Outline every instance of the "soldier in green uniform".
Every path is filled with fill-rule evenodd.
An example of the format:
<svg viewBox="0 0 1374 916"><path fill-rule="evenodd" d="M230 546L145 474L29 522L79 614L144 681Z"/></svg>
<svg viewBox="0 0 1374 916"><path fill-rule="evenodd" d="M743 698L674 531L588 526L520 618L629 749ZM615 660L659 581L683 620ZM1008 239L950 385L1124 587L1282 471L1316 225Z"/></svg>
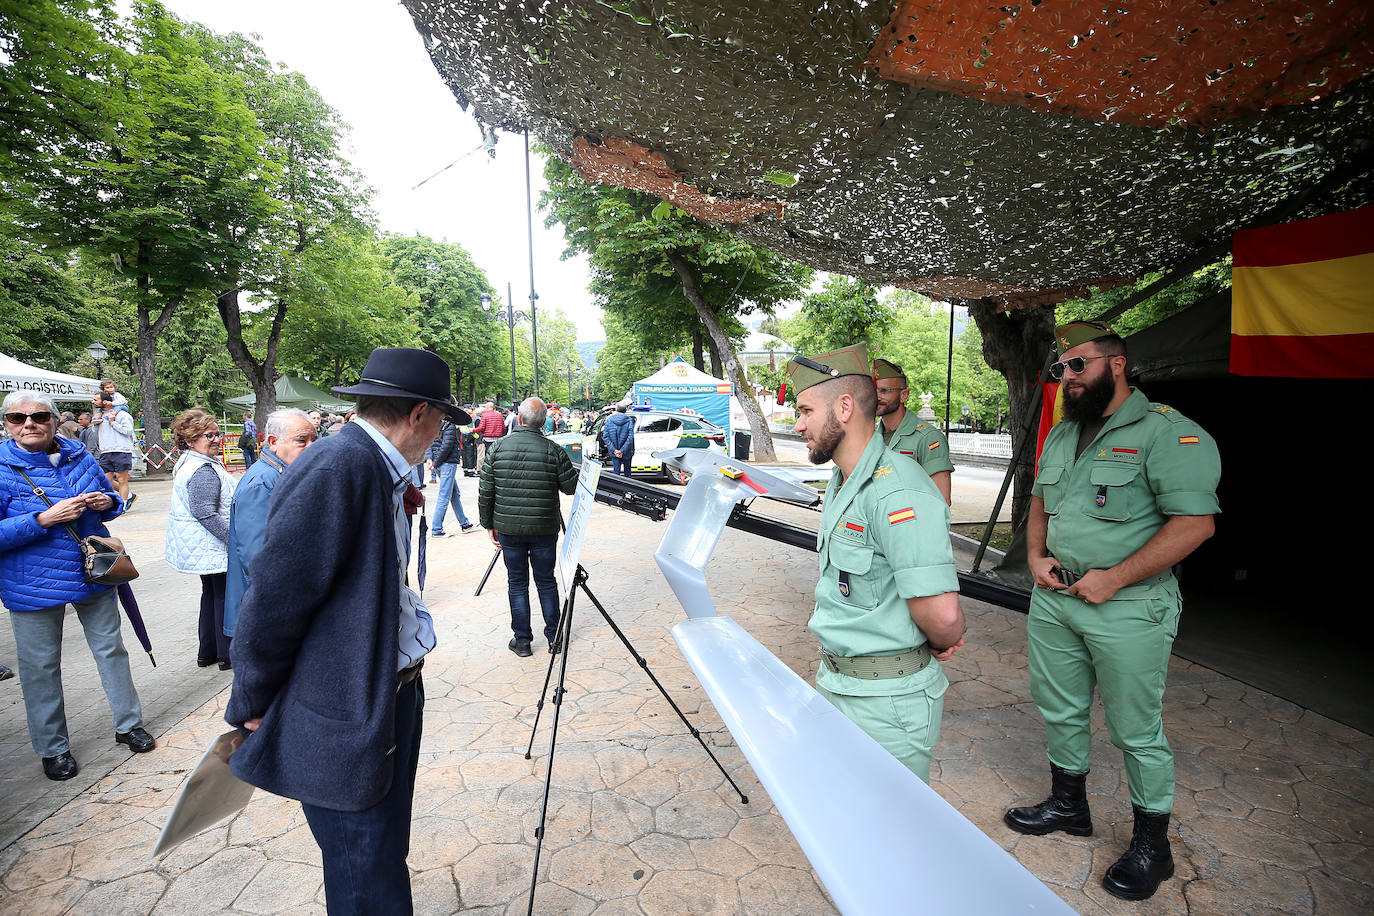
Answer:
<svg viewBox="0 0 1374 916"><path fill-rule="evenodd" d="M875 429L876 392L865 344L814 357L795 357L786 368L797 393L797 432L806 439L811 459L817 465L833 458L835 469L825 494L818 543L821 576L815 589L816 607L808 626L820 638L822 662L816 677L817 691L927 783L932 750L937 741L947 681L939 665L961 645L964 623L957 595L958 584L948 529L950 511L938 491L917 464L885 448Z"/></svg>
<svg viewBox="0 0 1374 916"><path fill-rule="evenodd" d="M877 414L881 422L881 431L887 447L918 462L942 493L947 505L951 504L951 475L954 467L950 458L948 442L944 434L934 424L923 421L904 405L910 395L907 378L901 367L881 357L873 362L878 401Z"/></svg>
<svg viewBox="0 0 1374 916"><path fill-rule="evenodd" d="M1205 431L1170 407L1152 403L1126 383L1126 345L1107 325L1077 322L1055 329L1059 359L1050 369L1060 380L1064 417L1045 442L1034 487L1027 529L1029 566L1035 581L1028 621L1029 664L1033 697L1046 723L1052 787L1044 803L1008 810L1004 821L1017 832L1040 835L1059 830L1084 837L1093 831L1084 787L1089 766L1089 719L1094 685L1100 692L1112 743L1123 751L1134 816L1134 833L1129 849L1103 876L1104 889L1123 899L1146 899L1174 872L1167 832L1174 794L1174 760L1162 727L1162 701L1168 662L1181 611L1178 586L1171 569L1213 533L1221 462L1215 443Z"/></svg>

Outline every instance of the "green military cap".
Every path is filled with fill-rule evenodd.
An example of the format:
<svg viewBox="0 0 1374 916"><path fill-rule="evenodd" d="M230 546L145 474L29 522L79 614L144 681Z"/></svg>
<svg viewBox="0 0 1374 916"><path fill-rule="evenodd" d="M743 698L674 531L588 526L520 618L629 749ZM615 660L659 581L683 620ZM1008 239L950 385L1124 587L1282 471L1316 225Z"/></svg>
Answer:
<svg viewBox="0 0 1374 916"><path fill-rule="evenodd" d="M873 361L874 376L875 380L894 379L905 379L906 376L901 367L884 358L879 358Z"/></svg>
<svg viewBox="0 0 1374 916"><path fill-rule="evenodd" d="M1088 321L1075 321L1055 328L1055 343L1058 355L1062 357L1065 352L1087 342L1107 336L1115 336L1116 332L1109 326L1104 323Z"/></svg>
<svg viewBox="0 0 1374 916"><path fill-rule="evenodd" d="M789 382L797 394L817 384L844 376L857 375L872 377L872 368L867 343L860 343L811 357L795 356L789 361L786 367Z"/></svg>

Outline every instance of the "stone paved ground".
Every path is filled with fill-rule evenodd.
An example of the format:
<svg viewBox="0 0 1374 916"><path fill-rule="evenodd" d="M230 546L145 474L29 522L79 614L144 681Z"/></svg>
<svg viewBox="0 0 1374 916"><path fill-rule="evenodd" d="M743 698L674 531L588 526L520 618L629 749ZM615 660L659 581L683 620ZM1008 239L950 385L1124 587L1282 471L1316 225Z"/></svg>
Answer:
<svg viewBox="0 0 1374 916"><path fill-rule="evenodd" d="M1367 913L1373 911L1374 739L1198 666L1174 659L1165 717L1178 757L1179 797L1172 835L1179 874L1150 902L1129 905L1104 894L1097 881L1129 839L1130 812L1119 754L1107 742L1098 709L1090 788L1098 832L1092 838L1019 837L999 823L1005 806L1042 797L1047 781L1042 729L1028 693L1023 616L968 601L969 643L948 667L952 682L932 782L939 792L1083 913ZM650 560L663 526L598 505L585 561L594 590L751 799L744 807L587 601L578 601L536 912L586 914L833 914L828 898L676 649L667 628L683 617ZM222 724L225 676L191 662L197 582L161 567L161 529L167 503L166 483L148 482L133 517L118 524L145 573L139 592L159 650L156 670L135 651L134 670L159 749L141 757L115 751L103 702L78 628L68 626L65 654L74 748L85 769L71 784L48 783L27 745L17 681L0 683L0 829L0 913L322 913L320 857L296 804L259 793L243 814L155 861L148 855L181 781ZM520 660L509 653L503 576L499 568L481 599L470 594L493 552L484 537L473 534L433 542L427 599L439 625L440 644L425 670L427 710L410 859L419 913L524 913L548 742L549 706L530 761L523 755L549 655ZM722 539L709 575L718 604L806 677L813 673L814 646L804 628L815 556L730 530ZM12 636L2 628L0 658L13 657ZM476 512L472 481L463 481L466 506ZM913 863L913 886L948 876L924 876Z"/></svg>

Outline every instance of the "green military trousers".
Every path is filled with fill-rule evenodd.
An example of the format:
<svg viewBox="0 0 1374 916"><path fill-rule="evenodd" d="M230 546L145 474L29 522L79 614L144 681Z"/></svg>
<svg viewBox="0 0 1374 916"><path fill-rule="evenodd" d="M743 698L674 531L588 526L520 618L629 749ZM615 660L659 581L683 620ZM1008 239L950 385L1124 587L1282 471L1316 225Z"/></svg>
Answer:
<svg viewBox="0 0 1374 916"><path fill-rule="evenodd" d="M1103 605L1093 605L1065 593L1036 587L1033 592L1028 623L1029 660L1032 694L1046 724L1049 761L1070 773L1081 774L1089 771L1090 711L1095 684L1102 697L1107 727L1113 744L1123 752L1132 803L1149 813L1171 813L1174 793L1174 760L1162 726L1162 705L1168 662L1182 607L1175 580L1171 576L1162 582L1128 587Z"/></svg>
<svg viewBox="0 0 1374 916"><path fill-rule="evenodd" d="M920 684L919 688L907 693L892 695L860 696L836 694L817 683L816 688L820 694L928 785L933 748L939 741L944 696L949 683L936 662L932 661L931 666L916 676Z"/></svg>

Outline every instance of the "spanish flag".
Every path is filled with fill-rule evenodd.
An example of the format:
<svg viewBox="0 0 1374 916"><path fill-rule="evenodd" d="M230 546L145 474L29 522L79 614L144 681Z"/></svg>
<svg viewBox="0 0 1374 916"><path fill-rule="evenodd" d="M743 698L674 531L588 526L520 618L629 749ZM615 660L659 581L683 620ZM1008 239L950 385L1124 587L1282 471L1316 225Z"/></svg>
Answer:
<svg viewBox="0 0 1374 916"><path fill-rule="evenodd" d="M1310 378L1374 378L1374 205L1362 208L1286 224L1236 232L1233 239L1233 289L1230 370L1235 375Z"/></svg>

